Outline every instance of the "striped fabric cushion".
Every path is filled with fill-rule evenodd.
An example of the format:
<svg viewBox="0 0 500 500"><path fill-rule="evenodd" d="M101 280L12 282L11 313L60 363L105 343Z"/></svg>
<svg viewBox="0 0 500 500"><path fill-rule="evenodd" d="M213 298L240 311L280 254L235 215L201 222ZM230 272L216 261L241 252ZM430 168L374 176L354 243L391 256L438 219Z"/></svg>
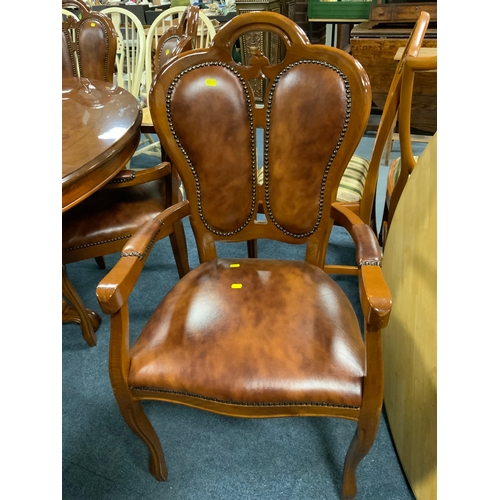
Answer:
<svg viewBox="0 0 500 500"><path fill-rule="evenodd" d="M351 159L341 179L337 196L337 201L342 202L359 202L361 198L363 191L369 164L369 162L360 156L354 155ZM258 168L258 182L263 183L263 167Z"/></svg>
<svg viewBox="0 0 500 500"><path fill-rule="evenodd" d="M367 173L369 165L369 161L357 155L353 155L341 179L337 195L337 202L359 202L362 196Z"/></svg>

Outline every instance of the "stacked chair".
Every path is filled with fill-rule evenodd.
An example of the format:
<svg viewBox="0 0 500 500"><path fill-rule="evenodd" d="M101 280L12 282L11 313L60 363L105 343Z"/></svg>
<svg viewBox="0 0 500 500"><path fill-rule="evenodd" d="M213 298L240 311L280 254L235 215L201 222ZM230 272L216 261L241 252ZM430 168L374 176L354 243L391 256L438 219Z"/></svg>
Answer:
<svg viewBox="0 0 500 500"><path fill-rule="evenodd" d="M392 301L380 269L381 251L372 228L341 203L333 203L343 174L365 130L371 108L371 90L367 74L349 54L334 48L310 44L304 32L289 19L273 12L253 12L235 17L219 30L209 48L191 51L175 58L156 75L150 97L151 118L162 145L180 173L188 199L171 206L138 228L122 249L121 258L96 289L102 311L111 317L109 368L111 383L123 419L149 449L149 470L158 481L167 480L167 469L160 440L140 404L144 399L175 403L230 416L250 418L305 416L337 417L356 421L357 427L344 464L342 499L356 497L356 468L375 440L383 401L383 378L381 331L388 323ZM182 278L164 297L141 332L128 332L129 297L156 240L170 235L178 222L189 216L201 263ZM356 246L363 333L350 301L338 285L322 270L332 221L346 228ZM223 241L247 241L262 238L306 246L305 261L217 258L216 243ZM232 59L232 47L243 34L257 30L278 34L286 50L282 61L273 65L258 49L245 67ZM256 129L264 129L263 183L257 181ZM250 84L256 77L268 80L263 106L257 104Z"/></svg>

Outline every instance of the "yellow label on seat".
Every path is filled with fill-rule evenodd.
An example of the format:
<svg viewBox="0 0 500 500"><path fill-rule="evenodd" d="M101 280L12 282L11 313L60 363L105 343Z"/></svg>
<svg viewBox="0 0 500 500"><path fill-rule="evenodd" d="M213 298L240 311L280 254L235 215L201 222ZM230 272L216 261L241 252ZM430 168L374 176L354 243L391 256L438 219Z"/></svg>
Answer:
<svg viewBox="0 0 500 500"><path fill-rule="evenodd" d="M232 283L231 288L236 289L240 289L242 288L242 284L233 284Z"/></svg>
<svg viewBox="0 0 500 500"><path fill-rule="evenodd" d="M93 21L90 25L91 27L95 27L96 25Z"/></svg>
<svg viewBox="0 0 500 500"><path fill-rule="evenodd" d="M240 264L230 264L230 268L236 268L240 267Z"/></svg>
<svg viewBox="0 0 500 500"><path fill-rule="evenodd" d="M215 87L217 82L216 81L215 79L207 78L206 81L206 85L208 86Z"/></svg>
<svg viewBox="0 0 500 500"><path fill-rule="evenodd" d="M169 49L166 49L165 55L167 55L171 52L170 51Z"/></svg>

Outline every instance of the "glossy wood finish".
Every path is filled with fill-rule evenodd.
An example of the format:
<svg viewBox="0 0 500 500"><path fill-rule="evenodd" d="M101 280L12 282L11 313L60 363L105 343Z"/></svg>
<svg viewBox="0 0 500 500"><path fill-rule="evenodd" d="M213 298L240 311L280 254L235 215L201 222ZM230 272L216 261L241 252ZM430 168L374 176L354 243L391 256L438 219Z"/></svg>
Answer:
<svg viewBox="0 0 500 500"><path fill-rule="evenodd" d="M356 420L357 428L345 460L342 499L356 497L356 468L375 440L382 405L383 389L381 330L387 325L392 301L380 269L381 251L372 229L339 203L330 204L344 171L363 134L371 109L370 85L365 71L350 55L338 49L310 44L304 32L292 21L275 13L261 12L237 16L220 29L209 48L189 52L172 60L157 76L151 94L151 110L155 130L181 176L188 200L174 205L140 227L123 248L120 260L98 286L97 294L102 310L111 316L109 372L111 384L123 418L149 449L150 471L158 481L167 479L167 469L160 440L140 405L143 400L167 401L234 417L328 416ZM134 344L129 343L128 300L155 241L171 233L176 222L189 215L201 263L177 283L156 308L141 333L133 332ZM335 282L322 270L331 220L347 229L356 247L361 308L364 316L364 336L349 300ZM217 258L216 241L244 241L267 238L292 244L306 244L306 262L256 259L223 260ZM247 32L269 31L279 36L286 47L284 60L274 66L258 49L245 67L232 59L233 44ZM264 183L257 182L256 128L264 128ZM248 80L259 77L270 80L262 109ZM255 220L259 211L267 220Z"/></svg>
<svg viewBox="0 0 500 500"><path fill-rule="evenodd" d="M401 153L400 161L394 160L389 168L385 201L379 238L380 244L384 246L398 202L416 163L412 149L412 143L411 126L413 122L412 105L414 99L415 77L420 73L437 72L437 55L425 57L416 56L408 53L402 72L400 91L400 100L399 121L400 127L399 138ZM400 165L398 174L397 164Z"/></svg>
<svg viewBox="0 0 500 500"><path fill-rule="evenodd" d="M417 20L396 66L380 120L368 169L361 199L358 203L351 202L343 204L357 215L367 224L376 230L378 224L375 218L375 199L382 156L387 143L392 135L395 121L398 115L401 101L402 76L407 57L418 57L429 23L430 17L427 12L422 12ZM332 274L357 274L356 266L349 268L328 263L324 267L325 272Z"/></svg>
<svg viewBox="0 0 500 500"><path fill-rule="evenodd" d="M109 83L83 78L67 78L62 80L62 212L68 210L96 191L116 175L130 159L139 142L142 113L137 99L125 90Z"/></svg>
<svg viewBox="0 0 500 500"><path fill-rule="evenodd" d="M417 500L436 500L437 494L437 270L437 133L421 155L402 195L396 210L384 252L383 273L391 290L394 300L391 321L383 334L383 351L385 371L385 405L392 435L403 468Z"/></svg>
<svg viewBox="0 0 500 500"><path fill-rule="evenodd" d="M142 114L137 99L124 90L112 84L101 81L70 77L62 79L62 212L65 212L87 198L110 180L126 165L136 148L140 138L140 126ZM63 264L63 294L70 303L63 302L63 322L80 322L83 336L90 347L96 345L95 333L101 321L97 313L86 309L68 277Z"/></svg>

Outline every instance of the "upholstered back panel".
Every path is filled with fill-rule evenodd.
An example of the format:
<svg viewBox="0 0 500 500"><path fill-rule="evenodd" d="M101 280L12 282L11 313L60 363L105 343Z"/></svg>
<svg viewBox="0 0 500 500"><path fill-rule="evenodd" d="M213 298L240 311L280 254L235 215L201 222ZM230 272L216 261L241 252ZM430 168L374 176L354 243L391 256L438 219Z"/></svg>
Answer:
<svg viewBox="0 0 500 500"><path fill-rule="evenodd" d="M77 76L109 82L113 82L114 67L117 48L117 35L110 19L105 15L99 12L94 12L81 0L62 0L62 8L79 9L79 19L69 16L62 22L63 42L63 75L69 76L67 61L68 56L71 63L73 76ZM67 46L67 53L65 54L64 42Z"/></svg>
<svg viewBox="0 0 500 500"><path fill-rule="evenodd" d="M91 18L82 22L77 32L77 41L78 39L77 52L78 58L80 65L80 71L81 75L87 78L108 81L112 81L115 57L115 54L110 54L110 42L111 34L109 28L101 19Z"/></svg>
<svg viewBox="0 0 500 500"><path fill-rule="evenodd" d="M267 112L269 119L266 123L265 136L264 175L267 208L273 222L292 234L302 235L313 231L319 223L321 208L326 200L324 191L327 175L334 154L340 145L349 119L350 103L350 93L346 85L345 75L332 65L325 65L320 61L302 60L287 67L279 74L271 88L268 103Z"/></svg>
<svg viewBox="0 0 500 500"><path fill-rule="evenodd" d="M234 70L229 67L214 62L193 67L179 76L173 83L167 98L167 113L171 119L171 128L184 151L196 185L196 193L190 193L190 199L198 208L200 218L208 229L213 232L231 233L240 231L251 219L255 206L255 192L256 174L253 147L254 133L248 101L248 91Z"/></svg>
<svg viewBox="0 0 500 500"><path fill-rule="evenodd" d="M344 171L365 129L371 106L371 91L365 71L350 55L334 48L310 44L302 30L289 19L274 13L260 12L237 16L220 29L209 48L195 50L174 58L157 76L150 98L153 123L163 145L181 175L191 207L193 228L207 258L213 255L213 242L221 238L238 241L260 238L276 239L292 243L307 243L309 262L321 262L321 251L330 228L329 207ZM273 31L282 38L286 49L283 60L273 65L257 46L254 55L245 66L234 61L231 54L234 44L246 31L255 32L260 30ZM264 100L257 99L253 89L260 78L265 80ZM264 132L262 150L258 150L257 132L260 128ZM257 170L262 166L263 182L257 180ZM262 155L263 165L256 164Z"/></svg>

